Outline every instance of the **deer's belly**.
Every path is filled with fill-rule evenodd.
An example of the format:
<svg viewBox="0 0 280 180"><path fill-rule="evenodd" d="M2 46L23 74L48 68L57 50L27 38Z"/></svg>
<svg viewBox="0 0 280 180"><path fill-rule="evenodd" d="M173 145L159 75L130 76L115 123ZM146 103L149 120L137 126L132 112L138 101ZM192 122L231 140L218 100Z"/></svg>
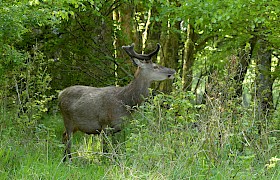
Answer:
<svg viewBox="0 0 280 180"><path fill-rule="evenodd" d="M89 134L100 134L102 131L107 132L117 132L121 130L121 121L104 121L106 120L98 121L89 121L81 120L75 125L76 127L76 129L82 132Z"/></svg>

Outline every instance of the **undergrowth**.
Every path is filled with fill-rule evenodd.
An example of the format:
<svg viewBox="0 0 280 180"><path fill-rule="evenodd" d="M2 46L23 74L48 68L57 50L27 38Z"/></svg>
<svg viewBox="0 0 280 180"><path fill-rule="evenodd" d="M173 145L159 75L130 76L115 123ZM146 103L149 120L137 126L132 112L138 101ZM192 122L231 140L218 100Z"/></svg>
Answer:
<svg viewBox="0 0 280 180"><path fill-rule="evenodd" d="M279 132L279 112L275 111L274 116L270 118L268 124L262 134L258 133L255 111L253 107L244 108L242 104L232 101L222 102L210 99L205 105L193 105L193 94L177 90L169 95L160 94L148 100L136 110L131 119L127 120L123 130L118 136L121 143L112 145L109 137L105 137L109 142L111 150L108 154L102 154L100 142L100 136L91 136L78 133L74 135L72 152L74 157L72 163L62 163L64 146L61 142L63 127L62 119L59 115L43 116L30 126L20 123L17 115L11 112L1 116L0 131L0 167L1 179L279 179L280 175Z"/></svg>
<svg viewBox="0 0 280 180"><path fill-rule="evenodd" d="M222 107L219 102L212 101L210 107L207 105L194 105L191 103L192 95L184 92L177 91L170 95L158 95L144 104L136 114L131 122L126 129L128 132L124 158L120 159L119 163L111 177L118 177L118 179L128 178L135 176L134 178L155 179L277 179L280 177L279 130L279 121L275 121L271 120L270 124L264 132L260 135L257 130L257 125L254 115L254 109L246 109L240 104L234 104L235 108L231 107L233 102ZM277 114L271 119L278 119Z"/></svg>

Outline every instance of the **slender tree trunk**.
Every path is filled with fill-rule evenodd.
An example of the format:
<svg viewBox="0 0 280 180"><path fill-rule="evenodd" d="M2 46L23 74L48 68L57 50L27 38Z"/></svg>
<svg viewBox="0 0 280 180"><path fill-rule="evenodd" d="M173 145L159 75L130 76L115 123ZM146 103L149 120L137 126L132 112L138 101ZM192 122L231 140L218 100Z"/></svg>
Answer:
<svg viewBox="0 0 280 180"><path fill-rule="evenodd" d="M151 50L154 48L155 44L160 42L161 34L164 27L161 27L164 25L162 25L163 23L159 21L155 21L155 19L153 22L152 20L148 30L148 36L147 40L148 44L151 44L152 45ZM151 17L155 17L159 14L157 10L157 6L153 6L151 10Z"/></svg>
<svg viewBox="0 0 280 180"><path fill-rule="evenodd" d="M273 107L273 98L272 91L273 81L271 73L271 59L272 51L268 49L268 44L267 42L263 40L259 40L259 47L257 53L257 63L256 61L257 67L257 97L259 101L259 130L259 134L261 134L264 128L266 123L262 121L267 119L272 112L274 108Z"/></svg>
<svg viewBox="0 0 280 180"><path fill-rule="evenodd" d="M192 68L194 61L195 44L194 46L195 38L194 29L190 22L188 25L187 32L187 41L185 42L185 46L183 63L182 82L183 86L183 90L190 91L192 86L192 82L193 76Z"/></svg>
<svg viewBox="0 0 280 180"><path fill-rule="evenodd" d="M145 29L142 35L142 53L144 53L144 50L146 46L146 42L148 37L148 30L151 23L150 19L151 17L152 11L150 8L148 11L148 15L147 20L145 25Z"/></svg>

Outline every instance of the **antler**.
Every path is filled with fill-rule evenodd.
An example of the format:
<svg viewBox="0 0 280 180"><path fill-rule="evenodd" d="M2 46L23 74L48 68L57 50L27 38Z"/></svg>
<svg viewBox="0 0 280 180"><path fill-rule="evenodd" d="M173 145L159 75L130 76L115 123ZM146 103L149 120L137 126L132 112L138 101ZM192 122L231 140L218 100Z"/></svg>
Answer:
<svg viewBox="0 0 280 180"><path fill-rule="evenodd" d="M160 48L160 44L158 42L157 45L156 49L152 52L148 54L139 54L134 51L134 43L130 46L122 46L122 47L131 58L136 58L140 60L144 60L148 61L151 60L152 56L156 55L158 52Z"/></svg>

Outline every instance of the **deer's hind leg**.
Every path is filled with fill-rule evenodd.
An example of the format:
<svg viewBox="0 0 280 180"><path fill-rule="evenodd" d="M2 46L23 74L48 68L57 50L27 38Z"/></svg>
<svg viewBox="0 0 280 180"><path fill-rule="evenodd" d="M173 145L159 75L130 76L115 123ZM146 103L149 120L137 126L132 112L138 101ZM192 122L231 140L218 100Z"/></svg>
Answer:
<svg viewBox="0 0 280 180"><path fill-rule="evenodd" d="M72 157L71 154L71 143L73 132L73 130L70 130L66 128L65 133L64 131L62 141L65 145L64 155L63 158L63 162L65 162L68 155L69 160L70 162Z"/></svg>

